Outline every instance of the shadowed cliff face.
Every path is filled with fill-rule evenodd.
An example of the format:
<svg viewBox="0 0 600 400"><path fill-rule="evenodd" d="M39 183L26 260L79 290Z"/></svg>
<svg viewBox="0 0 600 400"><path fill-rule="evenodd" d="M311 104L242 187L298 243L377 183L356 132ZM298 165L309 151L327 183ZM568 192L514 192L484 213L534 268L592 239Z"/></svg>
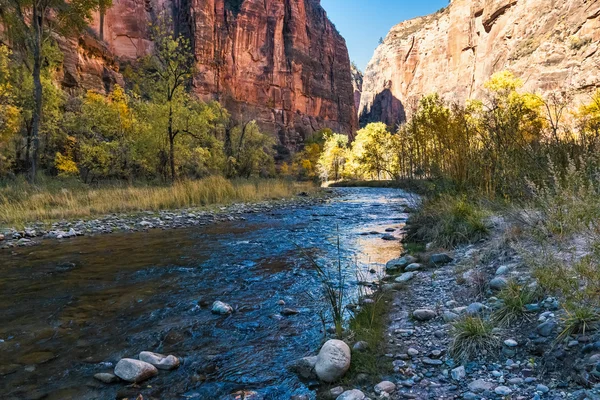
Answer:
<svg viewBox="0 0 600 400"><path fill-rule="evenodd" d="M383 43L377 49L365 73L359 113L362 121L379 120L380 116L393 120L400 120L404 111L389 101L390 96L405 105L414 104L424 95L437 91L445 100L462 102L469 98L482 98L483 85L494 72L508 69L524 81L526 90L542 94L559 88L574 91L576 104L584 100L600 85L600 52L598 48L600 41L600 0L453 0L446 9L428 16L406 21L392 28ZM407 106L408 113L413 107Z"/></svg>
<svg viewBox="0 0 600 400"><path fill-rule="evenodd" d="M220 100L238 120L256 119L263 128L278 135L281 144L291 151L296 150L306 137L322 127L351 135L357 126L357 121L349 58L345 42L328 19L318 0L115 0L104 18L104 42L92 44L120 61L130 62L152 50L148 25L159 13L165 10L173 16L176 31L190 37L197 63L197 72L194 77L194 91L203 100ZM75 53L66 69L74 71L69 78L70 86L100 89L119 80L117 63L112 64L110 56L89 60L76 56L89 50L80 46L77 50L70 48L67 52ZM100 18L96 18L92 28L98 33Z"/></svg>

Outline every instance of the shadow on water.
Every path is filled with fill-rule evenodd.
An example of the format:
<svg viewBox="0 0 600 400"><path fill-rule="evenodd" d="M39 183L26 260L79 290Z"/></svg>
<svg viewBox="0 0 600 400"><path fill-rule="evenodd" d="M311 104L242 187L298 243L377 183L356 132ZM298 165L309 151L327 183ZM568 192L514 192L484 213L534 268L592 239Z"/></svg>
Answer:
<svg viewBox="0 0 600 400"><path fill-rule="evenodd" d="M380 239L386 228L401 229L407 216L402 213L404 192L392 189L339 188L340 196L326 204L277 210L267 214L248 215L247 220L195 228L85 237L62 242L50 241L38 247L21 249L13 257L4 252L0 280L0 382L6 399L110 399L143 393L145 399L218 399L239 388L258 390L268 399L288 398L292 394L310 393L306 387L284 368L287 362L315 351L324 337L318 313L324 304L311 299L320 292L319 279L294 245L299 245L325 264L337 258L337 225L339 229L342 254L349 266L345 271L355 284L357 267L361 274L375 279L376 274L368 274L371 267L383 272L384 262L400 253L400 242ZM112 368L121 357L135 357L144 349L181 356L182 366L173 372L164 372L136 389L122 384L105 385L91 378L97 372L112 372ZM212 315L209 308L216 299L234 305L236 312L227 317ZM302 312L295 316L281 317L279 299Z"/></svg>

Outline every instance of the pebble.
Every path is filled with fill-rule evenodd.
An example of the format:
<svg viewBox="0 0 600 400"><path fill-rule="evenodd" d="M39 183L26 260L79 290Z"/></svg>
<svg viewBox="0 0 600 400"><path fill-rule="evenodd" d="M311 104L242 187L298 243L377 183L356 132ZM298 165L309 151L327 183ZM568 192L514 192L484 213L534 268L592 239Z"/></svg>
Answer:
<svg viewBox="0 0 600 400"><path fill-rule="evenodd" d="M394 392L396 389L396 385L393 383L389 381L383 381L375 385L374 389L375 393L379 395L382 393L386 393L390 394Z"/></svg>
<svg viewBox="0 0 600 400"><path fill-rule="evenodd" d="M545 393L549 392L549 388L545 385L541 384L538 384L536 387L536 391L538 392Z"/></svg>
<svg viewBox="0 0 600 400"><path fill-rule="evenodd" d="M513 391L509 387L505 386L499 386L494 389L494 392L499 395L505 396L510 395Z"/></svg>
<svg viewBox="0 0 600 400"><path fill-rule="evenodd" d="M432 359L428 357L424 357L422 360L423 363L427 365L438 366L443 364L444 363L440 360L436 359Z"/></svg>
<svg viewBox="0 0 600 400"><path fill-rule="evenodd" d="M480 393L483 392L487 390L491 390L494 386L494 384L490 382L486 381L482 379L478 379L478 380L473 381L470 383L468 385L469 390L476 393Z"/></svg>
<svg viewBox="0 0 600 400"><path fill-rule="evenodd" d="M508 347L514 347L518 346L518 342L513 339L506 339L504 342L504 344Z"/></svg>
<svg viewBox="0 0 600 400"><path fill-rule="evenodd" d="M456 381L462 381L466 376L466 372L464 366L459 366L459 367L452 369L451 374L452 378Z"/></svg>
<svg viewBox="0 0 600 400"><path fill-rule="evenodd" d="M351 389L353 390L348 390L344 392L335 399L337 400L361 400L365 399L365 396L363 392L357 389Z"/></svg>
<svg viewBox="0 0 600 400"><path fill-rule="evenodd" d="M94 375L95 379L108 384L118 382L120 379L116 376L114 374L108 373L98 373Z"/></svg>
<svg viewBox="0 0 600 400"><path fill-rule="evenodd" d="M411 347L407 350L407 354L412 357L417 356L419 353L420 352L416 349Z"/></svg>

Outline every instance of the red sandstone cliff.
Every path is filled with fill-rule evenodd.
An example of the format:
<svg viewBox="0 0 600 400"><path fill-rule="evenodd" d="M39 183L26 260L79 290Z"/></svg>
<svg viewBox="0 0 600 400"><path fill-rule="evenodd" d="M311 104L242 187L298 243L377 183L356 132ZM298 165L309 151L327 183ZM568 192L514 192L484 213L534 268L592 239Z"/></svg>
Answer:
<svg viewBox="0 0 600 400"><path fill-rule="evenodd" d="M221 101L237 119L255 119L266 129L278 135L282 145L291 150L295 150L304 138L320 128L330 128L337 132L352 134L357 125L357 121L349 58L345 42L327 17L318 0L114 0L113 5L105 14L102 41L83 39L77 47L63 44L66 57L64 82L68 86L101 89L119 80L118 62L133 62L150 51L152 47L148 31L149 24L163 9L173 15L176 30L190 37L197 64L197 72L194 77L194 92L204 100L215 99ZM99 17L91 28L99 34Z"/></svg>
<svg viewBox="0 0 600 400"><path fill-rule="evenodd" d="M403 22L393 28L376 51L365 72L359 115L362 123L379 120L393 125L405 118L413 103L425 94L437 92L448 100L461 102L468 98L481 97L483 84L496 71L508 69L524 81L526 90L541 93L557 89L566 89L574 92L576 102L588 100L589 93L600 87L600 0L452 0L451 4L444 10L431 15Z"/></svg>

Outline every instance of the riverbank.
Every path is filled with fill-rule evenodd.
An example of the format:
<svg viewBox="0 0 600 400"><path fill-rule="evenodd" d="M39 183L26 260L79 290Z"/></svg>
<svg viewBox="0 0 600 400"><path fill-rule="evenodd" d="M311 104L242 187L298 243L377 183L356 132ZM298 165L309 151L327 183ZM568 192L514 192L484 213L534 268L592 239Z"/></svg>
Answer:
<svg viewBox="0 0 600 400"><path fill-rule="evenodd" d="M549 234L548 227L556 226L556 217L540 209L504 208L502 212L485 212L486 233L449 250L430 242L420 252L414 251L388 263L384 287L392 290L393 296L389 304L383 349L374 352L379 359L387 359L394 372L382 371L347 382L343 389L358 388L371 398L418 399L600 399L600 344L598 302L599 267L593 227L571 226L571 230ZM416 216L411 221L432 224L433 220ZM408 232L424 231L424 226L408 226ZM439 235L455 232L459 228L447 232L436 230ZM390 286L391 282L401 282L402 286ZM384 381L378 386L373 379Z"/></svg>
<svg viewBox="0 0 600 400"><path fill-rule="evenodd" d="M332 197L334 193L307 183L265 180L230 182L220 178L211 178L207 180L180 183L170 187L105 189L105 193L98 193L90 189L60 192L48 191L41 195L46 200L26 199L26 195L20 194L24 199L18 205L15 200L8 200L6 193L0 208L6 221L20 221L21 228L10 227L0 228L0 250L35 245L46 239L68 239L73 237L121 232L135 232L153 229L170 229L211 224L217 222L243 220L245 214L267 212L277 208L306 206L323 202ZM64 203L52 196L71 198L70 202ZM35 215L45 215L50 218L31 221ZM96 203L106 205L96 208Z"/></svg>

